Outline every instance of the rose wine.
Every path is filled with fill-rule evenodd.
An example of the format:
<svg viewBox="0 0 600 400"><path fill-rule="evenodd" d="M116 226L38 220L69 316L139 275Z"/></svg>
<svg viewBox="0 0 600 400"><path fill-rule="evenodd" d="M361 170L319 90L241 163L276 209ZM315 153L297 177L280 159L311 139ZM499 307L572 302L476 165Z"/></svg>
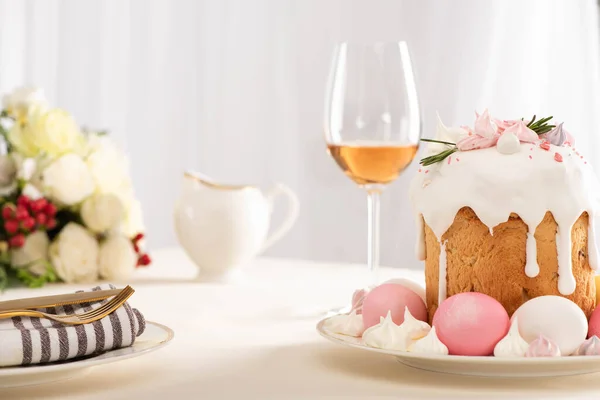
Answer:
<svg viewBox="0 0 600 400"><path fill-rule="evenodd" d="M347 143L345 144L328 144L328 152L334 159L347 176L360 185L371 184L386 184L391 182L396 179L401 172L408 166L416 154L418 147L417 145L400 146L386 145L366 145L362 143Z"/></svg>

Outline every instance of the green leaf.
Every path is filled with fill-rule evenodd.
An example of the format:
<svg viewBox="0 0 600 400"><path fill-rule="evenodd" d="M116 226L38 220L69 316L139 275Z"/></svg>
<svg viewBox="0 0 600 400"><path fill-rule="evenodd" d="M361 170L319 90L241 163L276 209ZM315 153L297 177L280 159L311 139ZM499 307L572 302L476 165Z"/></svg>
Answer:
<svg viewBox="0 0 600 400"><path fill-rule="evenodd" d="M27 267L21 267L16 269L16 276L22 283L31 288L38 288L44 286L46 283L57 282L58 278L54 269L50 263L46 261L46 270L44 274L38 275L34 274L27 269Z"/></svg>
<svg viewBox="0 0 600 400"><path fill-rule="evenodd" d="M9 283L9 279L7 271L5 266L0 266L0 292L2 292L8 287Z"/></svg>

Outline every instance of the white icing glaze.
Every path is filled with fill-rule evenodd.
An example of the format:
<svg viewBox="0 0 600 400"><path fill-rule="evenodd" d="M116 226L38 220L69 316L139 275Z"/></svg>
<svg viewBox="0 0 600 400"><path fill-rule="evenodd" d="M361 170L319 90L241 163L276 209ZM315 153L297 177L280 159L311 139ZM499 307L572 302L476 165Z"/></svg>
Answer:
<svg viewBox="0 0 600 400"><path fill-rule="evenodd" d="M518 328L518 319L516 316L512 322L510 329L506 336L497 343L494 349L494 356L499 357L524 357L530 345L520 336Z"/></svg>
<svg viewBox="0 0 600 400"><path fill-rule="evenodd" d="M447 295L447 263L446 246L446 242L442 242L444 243L440 243L439 268L438 287L438 304L445 300Z"/></svg>
<svg viewBox="0 0 600 400"><path fill-rule="evenodd" d="M540 272L538 263L537 262L537 252L536 241L534 236L534 232L530 226L527 234L526 245L526 263L525 272L528 277L532 278L537 276Z"/></svg>
<svg viewBox="0 0 600 400"><path fill-rule="evenodd" d="M409 349L409 351L416 353L436 354L445 355L449 354L448 348L440 341L436 333L435 327L432 327L427 335L423 338L416 341Z"/></svg>
<svg viewBox="0 0 600 400"><path fill-rule="evenodd" d="M362 315L357 315L355 309L349 314L341 314L333 316L326 320L324 326L325 329L331 332L354 337L360 337L363 333L365 329L364 327Z"/></svg>
<svg viewBox="0 0 600 400"><path fill-rule="evenodd" d="M562 147L551 145L548 151L530 143L520 143L520 152L509 156L499 153L494 147L454 153L453 163L440 162L426 167L413 179L410 189L410 197L417 219L421 216L439 240L453 222L458 211L464 207L470 207L490 230L509 219L511 213L516 213L528 227L532 236L547 211L551 212L558 226L557 245L559 269L558 289L561 294L566 295L573 293L575 286L571 260L571 228L583 212L588 212L591 221L598 213L600 202L600 188L592 167L587 163L569 146ZM539 269L532 254L528 254L527 276L536 276ZM589 252L592 265L597 265L595 243L589 240ZM531 238L527 247L533 253L535 239ZM440 255L440 279L444 274L442 260ZM562 162L556 161L555 154L562 156ZM430 180L429 184L423 187L424 180Z"/></svg>
<svg viewBox="0 0 600 400"><path fill-rule="evenodd" d="M418 215L416 219L416 227L418 236L416 241L416 245L415 252L418 260L424 261L426 258L425 233L423 223L423 219L421 215Z"/></svg>

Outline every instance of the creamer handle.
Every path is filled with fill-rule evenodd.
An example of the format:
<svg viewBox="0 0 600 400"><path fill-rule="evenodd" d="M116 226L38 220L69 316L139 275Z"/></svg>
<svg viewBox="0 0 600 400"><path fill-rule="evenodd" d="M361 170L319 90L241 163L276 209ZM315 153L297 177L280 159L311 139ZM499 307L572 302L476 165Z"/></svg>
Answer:
<svg viewBox="0 0 600 400"><path fill-rule="evenodd" d="M288 198L289 207L288 212L284 220L277 229L274 230L265 241L259 253L261 253L283 237L293 226L297 219L299 212L299 201L295 193L288 187L282 184L276 184L268 193L266 197L272 210L274 199L280 195L284 195Z"/></svg>

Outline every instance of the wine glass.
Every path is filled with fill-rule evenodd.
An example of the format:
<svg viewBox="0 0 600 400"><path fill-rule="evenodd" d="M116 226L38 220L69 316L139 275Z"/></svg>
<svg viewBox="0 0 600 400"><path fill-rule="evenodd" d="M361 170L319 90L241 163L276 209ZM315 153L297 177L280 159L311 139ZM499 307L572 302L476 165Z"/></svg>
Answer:
<svg viewBox="0 0 600 400"><path fill-rule="evenodd" d="M406 42L393 42L365 44L344 42L338 45L334 52L325 100L325 137L329 153L346 175L360 187L366 191L368 211L368 266L372 281L365 287L366 291L378 283L377 273L379 261L379 210L380 196L385 186L393 182L412 161L417 152L421 133L421 118L410 55ZM348 312L351 308L346 307L336 312Z"/></svg>

